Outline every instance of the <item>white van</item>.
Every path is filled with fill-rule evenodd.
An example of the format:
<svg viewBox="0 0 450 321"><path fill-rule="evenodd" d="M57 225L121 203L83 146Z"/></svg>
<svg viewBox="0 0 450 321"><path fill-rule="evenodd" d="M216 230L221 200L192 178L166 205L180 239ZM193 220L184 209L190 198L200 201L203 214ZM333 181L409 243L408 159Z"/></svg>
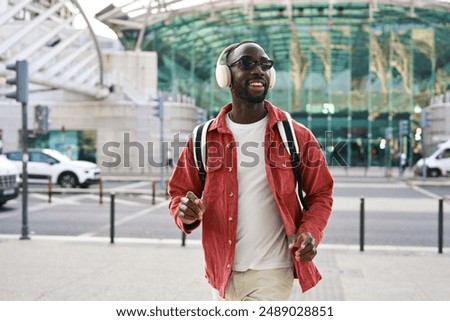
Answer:
<svg viewBox="0 0 450 321"><path fill-rule="evenodd" d="M7 159L5 155L0 155L0 207L7 202L7 201L18 197L19 193L19 173L14 165L11 161Z"/></svg>
<svg viewBox="0 0 450 321"><path fill-rule="evenodd" d="M434 177L445 176L450 175L450 140L446 141L446 142L439 144L437 148L430 156L425 159L425 165L427 169L427 176ZM424 160L420 159L416 164L413 172L417 175L423 175Z"/></svg>

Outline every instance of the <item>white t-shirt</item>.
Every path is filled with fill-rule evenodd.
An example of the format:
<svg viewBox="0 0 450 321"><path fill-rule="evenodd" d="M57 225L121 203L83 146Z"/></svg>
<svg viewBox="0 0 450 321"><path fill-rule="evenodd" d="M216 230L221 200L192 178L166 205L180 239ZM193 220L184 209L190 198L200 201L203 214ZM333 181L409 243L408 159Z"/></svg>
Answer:
<svg viewBox="0 0 450 321"><path fill-rule="evenodd" d="M292 263L286 233L273 196L268 183L265 166L264 147L264 136L268 120L268 116L259 121L251 124L242 124L234 123L228 116L226 119L227 125L236 140L238 191L239 189L238 206L237 240L233 271L245 271L249 269L259 270L291 267Z"/></svg>

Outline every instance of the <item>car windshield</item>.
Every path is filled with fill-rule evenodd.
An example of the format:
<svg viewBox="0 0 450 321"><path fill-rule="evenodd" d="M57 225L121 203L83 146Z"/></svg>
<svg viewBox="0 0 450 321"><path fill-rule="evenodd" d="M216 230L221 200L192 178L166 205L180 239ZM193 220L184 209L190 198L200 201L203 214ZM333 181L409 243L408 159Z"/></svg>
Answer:
<svg viewBox="0 0 450 321"><path fill-rule="evenodd" d="M58 151L54 150L49 150L47 149L43 151L45 152L45 153L58 160L59 161L65 162L70 161L70 158Z"/></svg>
<svg viewBox="0 0 450 321"><path fill-rule="evenodd" d="M434 146L432 147L430 146L426 151L426 156L428 157L434 154L439 148L438 146Z"/></svg>

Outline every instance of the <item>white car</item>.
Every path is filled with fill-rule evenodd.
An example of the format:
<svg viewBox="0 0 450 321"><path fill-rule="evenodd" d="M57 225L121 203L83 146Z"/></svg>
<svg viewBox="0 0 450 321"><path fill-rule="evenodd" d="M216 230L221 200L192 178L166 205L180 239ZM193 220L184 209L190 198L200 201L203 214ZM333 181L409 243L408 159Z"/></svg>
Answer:
<svg viewBox="0 0 450 321"><path fill-rule="evenodd" d="M450 140L447 141L438 145L438 146L432 154L424 159L420 159L415 165L414 170L415 175L423 175L423 169L425 164L427 171L427 176L436 177L442 176L446 176L450 175Z"/></svg>
<svg viewBox="0 0 450 321"><path fill-rule="evenodd" d="M19 194L19 190L18 183L19 175L17 170L13 163L6 158L5 155L0 155L0 206L1 206L11 199L17 198Z"/></svg>
<svg viewBox="0 0 450 321"><path fill-rule="evenodd" d="M72 160L65 155L55 150L49 149L28 149L29 160L27 166L28 178L30 182L46 182L50 179L53 184L58 184L62 187L87 187L92 184L100 182L101 176L100 167L94 163L86 161L78 161ZM20 173L22 173L22 151L13 151L5 153L8 159L12 161Z"/></svg>

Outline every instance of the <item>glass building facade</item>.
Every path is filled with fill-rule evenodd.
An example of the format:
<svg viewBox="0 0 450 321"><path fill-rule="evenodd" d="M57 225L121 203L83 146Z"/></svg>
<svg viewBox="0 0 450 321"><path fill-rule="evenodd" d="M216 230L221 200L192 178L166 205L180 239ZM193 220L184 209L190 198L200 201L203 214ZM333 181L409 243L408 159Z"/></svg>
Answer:
<svg viewBox="0 0 450 321"><path fill-rule="evenodd" d="M244 40L252 40L261 44L271 58L275 60L278 81L267 97L277 106L292 113L294 118L312 130L322 145L331 164L346 166L397 166L399 155L404 152L411 166L421 155L420 145L421 133L420 122L421 110L429 105L432 97L449 91L450 80L450 2L428 1L419 7L414 5L415 1L290 1L288 5L274 1L198 1L198 6L180 7L167 5L166 16L158 16L158 10L154 7L143 30L126 23L119 28L116 15L115 29L126 49L157 51L159 56L158 77L160 90L194 96L197 105L206 109L212 117L230 100L229 92L218 87L214 79L216 60L222 50L229 45Z"/></svg>

